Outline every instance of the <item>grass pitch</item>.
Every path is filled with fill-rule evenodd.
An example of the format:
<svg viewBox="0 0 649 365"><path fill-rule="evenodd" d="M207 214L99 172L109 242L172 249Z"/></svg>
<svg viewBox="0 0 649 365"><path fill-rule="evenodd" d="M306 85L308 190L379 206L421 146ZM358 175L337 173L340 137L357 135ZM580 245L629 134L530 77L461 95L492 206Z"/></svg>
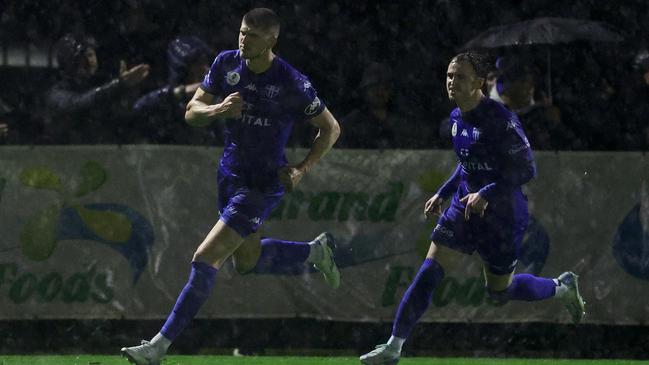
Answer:
<svg viewBox="0 0 649 365"><path fill-rule="evenodd" d="M164 359L161 365L307 365L359 365L360 363L357 358L347 357L287 357L273 356L251 357L213 356L176 356L170 355ZM629 360L582 360L560 359L519 359L461 358L434 358L412 357L402 359L398 365L531 365L639 365L643 361ZM130 365L127 360L119 356L89 355L67 356L0 356L0 365Z"/></svg>

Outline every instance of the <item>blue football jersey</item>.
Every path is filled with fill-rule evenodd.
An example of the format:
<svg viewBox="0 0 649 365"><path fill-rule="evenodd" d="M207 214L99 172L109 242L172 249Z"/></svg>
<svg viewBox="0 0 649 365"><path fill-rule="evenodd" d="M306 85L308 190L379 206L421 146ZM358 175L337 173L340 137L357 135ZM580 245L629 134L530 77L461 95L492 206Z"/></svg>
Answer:
<svg viewBox="0 0 649 365"><path fill-rule="evenodd" d="M201 86L203 90L210 94L224 97L237 91L242 95L243 103L242 117L238 119L226 120L224 152L220 164L220 171L233 176L239 176L264 184L275 180L277 170L287 164L284 149L295 121L302 121L315 117L323 111L325 106L309 80L281 58L275 57L269 69L259 74L250 71L237 49L220 53L214 61Z"/></svg>
<svg viewBox="0 0 649 365"><path fill-rule="evenodd" d="M495 198L511 196L511 192L520 191L520 186L534 177L536 173L536 167L531 148L522 126L517 116L501 104L488 98L483 98L477 107L463 114L458 107L451 112L449 120L453 144L459 163L455 173L440 190L438 194L447 199L457 188L458 184L465 183L469 192L479 192L488 201Z"/></svg>

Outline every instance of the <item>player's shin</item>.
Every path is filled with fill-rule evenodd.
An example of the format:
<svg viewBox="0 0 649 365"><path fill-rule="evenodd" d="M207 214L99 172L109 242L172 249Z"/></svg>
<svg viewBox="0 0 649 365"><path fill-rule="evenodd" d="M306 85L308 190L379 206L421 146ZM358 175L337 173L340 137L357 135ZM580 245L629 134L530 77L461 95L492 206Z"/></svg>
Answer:
<svg viewBox="0 0 649 365"><path fill-rule="evenodd" d="M206 263L195 261L191 263L192 268L189 280L181 292L172 311L168 317L160 332L169 342L172 342L192 320L208 297L211 292L215 282L217 269Z"/></svg>
<svg viewBox="0 0 649 365"><path fill-rule="evenodd" d="M405 340L409 335L414 326L429 306L432 300L433 291L442 280L444 276L444 269L433 259L426 259L414 279L412 283L406 291L399 305L394 322L391 341L400 348L403 343L401 339Z"/></svg>

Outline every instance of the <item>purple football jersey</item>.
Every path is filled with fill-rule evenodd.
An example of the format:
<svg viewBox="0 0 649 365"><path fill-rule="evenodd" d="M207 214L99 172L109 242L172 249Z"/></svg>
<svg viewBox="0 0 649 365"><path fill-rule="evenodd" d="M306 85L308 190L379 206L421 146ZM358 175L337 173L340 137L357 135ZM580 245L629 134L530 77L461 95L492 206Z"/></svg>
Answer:
<svg viewBox="0 0 649 365"><path fill-rule="evenodd" d="M507 198L512 197L511 193L520 192L520 186L534 177L536 173L535 163L530 145L517 116L501 104L488 98L483 98L477 107L466 113L462 114L458 107L451 112L449 120L454 149L459 161L458 167L449 181L438 191L442 197L447 198L457 189L458 184L465 183L468 192L480 192L483 197L489 201L495 198Z"/></svg>
<svg viewBox="0 0 649 365"><path fill-rule="evenodd" d="M284 149L295 121L302 121L315 117L324 110L325 105L318 97L316 91L308 79L281 58L275 57L269 69L262 73L257 74L248 69L238 50L232 50L219 53L200 87L205 91L213 95L225 97L238 91L242 96L243 104L242 118L226 120L224 152L220 164L221 172L242 178L251 185L267 185L277 181L276 176L277 170L287 164Z"/></svg>

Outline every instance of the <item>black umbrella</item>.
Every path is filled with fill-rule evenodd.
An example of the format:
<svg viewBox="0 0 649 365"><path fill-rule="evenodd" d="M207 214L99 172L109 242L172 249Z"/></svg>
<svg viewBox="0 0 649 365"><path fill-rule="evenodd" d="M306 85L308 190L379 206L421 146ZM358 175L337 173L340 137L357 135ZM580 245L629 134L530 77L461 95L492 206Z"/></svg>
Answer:
<svg viewBox="0 0 649 365"><path fill-rule="evenodd" d="M617 32L609 25L605 23L587 20L564 18L543 17L511 24L493 27L488 29L463 45L462 49L489 48L532 45L549 45L570 43L579 41L594 42L618 42L623 40L623 36ZM548 65L547 78L548 96L552 101L551 82L551 51L548 47L547 58Z"/></svg>

